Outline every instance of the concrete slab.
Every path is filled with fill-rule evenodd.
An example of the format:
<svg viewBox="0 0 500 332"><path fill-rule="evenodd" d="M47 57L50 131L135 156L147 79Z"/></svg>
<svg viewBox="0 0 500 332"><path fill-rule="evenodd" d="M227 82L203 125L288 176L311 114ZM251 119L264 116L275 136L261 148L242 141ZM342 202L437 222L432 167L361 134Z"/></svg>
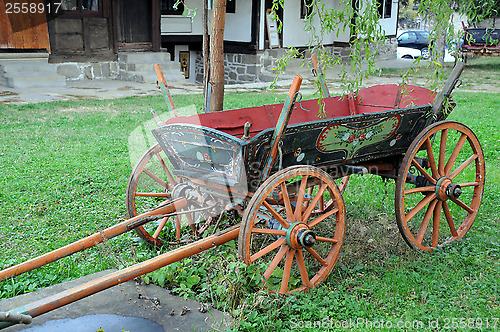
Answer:
<svg viewBox="0 0 500 332"><path fill-rule="evenodd" d="M101 329L105 332L117 332L128 331L132 332L181 331L204 331L227 328L231 323L230 316L212 308L207 308L195 301L178 297L170 294L169 290L153 285L141 284L132 280L34 318L31 325L15 325L2 331L9 332L17 331L38 332L66 331L77 332L95 332ZM114 271L108 270L30 293L0 301L0 311L7 311L79 285Z"/></svg>

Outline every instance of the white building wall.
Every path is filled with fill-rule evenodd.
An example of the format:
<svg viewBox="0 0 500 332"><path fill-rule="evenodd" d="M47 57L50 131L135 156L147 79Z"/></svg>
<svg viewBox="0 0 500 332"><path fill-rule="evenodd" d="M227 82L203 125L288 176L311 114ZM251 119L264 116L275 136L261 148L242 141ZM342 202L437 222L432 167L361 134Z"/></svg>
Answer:
<svg viewBox="0 0 500 332"><path fill-rule="evenodd" d="M189 36L198 35L202 35L203 29L202 22L203 0L185 0L186 7L199 10L193 18L185 17L181 15L161 15L161 35L185 35ZM224 39L228 41L243 42L251 42L252 6L252 2L247 0L231 0L236 2L236 13L226 13L226 22L225 26ZM209 10L209 21L213 13Z"/></svg>
<svg viewBox="0 0 500 332"><path fill-rule="evenodd" d="M398 11L399 7L398 6L398 0L393 0L392 2L391 17L392 18L380 19L380 24L385 33L386 36L395 36L397 33L397 27Z"/></svg>
<svg viewBox="0 0 500 332"><path fill-rule="evenodd" d="M302 47L307 46L311 40L311 31L305 31L306 20L300 18L300 2L296 0L285 0L285 8L283 12L283 23L284 27L283 32L283 47L290 47L288 46ZM396 35L397 31L398 5L398 0L392 0L391 18L383 19L380 20L380 24L382 28L387 36ZM351 34L349 26L350 22L346 22L347 27L341 26L337 28L338 34L335 32L328 36L324 36L323 42L327 45L336 42L348 42ZM340 9L341 0L324 0L324 2L329 8ZM315 26L320 27L316 18L315 22Z"/></svg>

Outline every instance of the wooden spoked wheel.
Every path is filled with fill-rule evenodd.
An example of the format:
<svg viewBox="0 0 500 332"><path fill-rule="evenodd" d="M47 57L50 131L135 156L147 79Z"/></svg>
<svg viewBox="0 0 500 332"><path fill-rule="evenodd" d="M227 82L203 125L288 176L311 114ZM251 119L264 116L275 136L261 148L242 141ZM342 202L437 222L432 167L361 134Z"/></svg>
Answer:
<svg viewBox="0 0 500 332"><path fill-rule="evenodd" d="M173 187L177 183L175 177L171 172L172 166L158 143L147 150L141 157L132 171L128 184L126 194L126 205L129 218L150 210L166 200L170 200ZM151 222L143 226L139 226L134 229L138 236L151 246L162 246L165 242L174 241L172 234L175 234L175 239L179 241L182 221L180 216L174 216Z"/></svg>
<svg viewBox="0 0 500 332"><path fill-rule="evenodd" d="M483 152L480 144L474 133L466 126L457 122L443 121L434 124L428 127L416 137L408 149L400 167L396 184L395 202L397 223L404 239L412 248L427 251L432 251L436 248L447 244L464 236L470 228L477 214L482 198L485 179L485 165Z"/></svg>
<svg viewBox="0 0 500 332"><path fill-rule="evenodd" d="M294 166L278 172L266 180L253 195L243 216L239 239L239 258L247 264L261 264L265 270L262 279L266 289L283 294L298 291L306 291L322 282L330 273L338 258L343 242L345 230L345 209L343 199L337 186L330 176L318 168L307 166ZM329 206L324 205L327 201Z"/></svg>

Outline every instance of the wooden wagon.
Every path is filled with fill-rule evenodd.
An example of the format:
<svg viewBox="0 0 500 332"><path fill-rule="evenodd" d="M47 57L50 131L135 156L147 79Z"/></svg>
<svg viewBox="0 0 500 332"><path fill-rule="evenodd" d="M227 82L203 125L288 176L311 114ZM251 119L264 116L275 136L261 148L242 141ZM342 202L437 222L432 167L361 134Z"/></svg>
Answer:
<svg viewBox="0 0 500 332"><path fill-rule="evenodd" d="M404 240L414 249L429 251L463 237L472 225L481 202L485 178L484 156L479 141L472 131L463 124L445 120L453 105L449 97L464 66L458 63L440 95L416 86L382 85L360 90L358 94L331 98L323 83L324 99L299 101L301 76L295 77L284 104L268 105L193 116L172 118L152 132L159 142L144 154L132 172L127 189L127 207L130 219L65 247L0 272L0 280L18 275L133 229L148 243L155 246L188 243L169 252L40 301L9 311L10 322L0 322L1 328L43 313L215 246L237 238L239 258L247 264L262 264L264 271L262 277L263 287L282 294L309 289L316 286L328 276L337 261L343 243L346 224L346 213L342 193L351 174L373 174L396 181L395 208L396 220ZM221 214L235 216L222 221ZM325 116L317 118L321 106Z"/></svg>

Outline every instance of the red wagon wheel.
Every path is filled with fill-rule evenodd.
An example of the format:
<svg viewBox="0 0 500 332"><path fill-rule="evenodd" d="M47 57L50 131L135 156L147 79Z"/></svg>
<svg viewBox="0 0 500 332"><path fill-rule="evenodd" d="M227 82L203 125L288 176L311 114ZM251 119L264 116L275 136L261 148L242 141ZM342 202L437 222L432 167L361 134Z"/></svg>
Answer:
<svg viewBox="0 0 500 332"><path fill-rule="evenodd" d="M167 157L158 143L147 150L141 157L133 169L127 186L126 197L126 205L129 219L130 218L147 211L155 207L160 203L171 198L171 192L174 186L177 182L170 170L172 168ZM172 228L175 228L176 241L180 239L181 221L180 216L164 218L156 222L152 222L146 225L137 227L134 229L138 236L151 246L162 246L167 239L163 239L161 233L165 228L170 226L167 222L173 223Z"/></svg>
<svg viewBox="0 0 500 332"><path fill-rule="evenodd" d="M427 251L432 251L437 247L442 246L462 237L467 233L477 214L482 198L485 179L485 165L483 152L480 143L471 129L457 122L443 121L434 124L428 127L416 137L408 149L400 167L396 184L396 194L395 199L397 223L404 239L412 248Z"/></svg>
<svg viewBox="0 0 500 332"><path fill-rule="evenodd" d="M278 172L266 180L253 195L243 216L239 239L239 257L245 264L261 263L265 270L262 280L265 288L282 294L301 290L305 291L319 284L329 275L338 258L343 242L345 230L345 209L343 200L339 190L333 179L325 172L317 168L309 166L294 166ZM330 206L320 206L320 201L329 202ZM311 193L310 188L314 188Z"/></svg>

